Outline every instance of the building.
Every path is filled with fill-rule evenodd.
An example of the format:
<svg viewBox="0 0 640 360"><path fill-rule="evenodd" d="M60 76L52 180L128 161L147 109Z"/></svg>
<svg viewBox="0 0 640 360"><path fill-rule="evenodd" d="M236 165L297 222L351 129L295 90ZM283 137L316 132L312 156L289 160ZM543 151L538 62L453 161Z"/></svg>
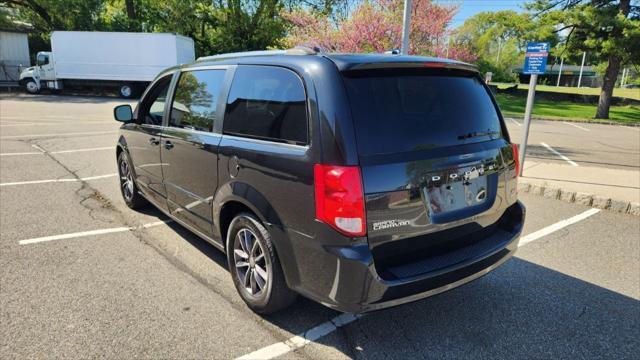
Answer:
<svg viewBox="0 0 640 360"><path fill-rule="evenodd" d="M21 70L21 67L30 67L30 62L28 40L27 33L17 30L0 29L0 82L17 82L19 79L19 74Z"/></svg>
<svg viewBox="0 0 640 360"><path fill-rule="evenodd" d="M576 65L570 65L564 64L562 67L562 73L560 77L560 85L568 87L577 87L580 74L580 66ZM595 70L593 66L584 66L581 83L581 87L588 87L599 88L602 84L602 78ZM551 65L547 65L545 74L538 76L538 84L556 85L560 71L560 64L553 64ZM520 83L529 83L530 76L522 73L522 68L517 68L513 71L518 74Z"/></svg>

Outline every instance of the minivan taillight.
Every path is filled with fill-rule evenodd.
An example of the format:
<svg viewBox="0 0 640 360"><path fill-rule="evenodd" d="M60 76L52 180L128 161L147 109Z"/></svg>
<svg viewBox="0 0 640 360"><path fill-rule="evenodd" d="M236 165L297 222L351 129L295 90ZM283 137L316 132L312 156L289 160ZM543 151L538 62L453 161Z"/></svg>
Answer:
<svg viewBox="0 0 640 360"><path fill-rule="evenodd" d="M515 163L515 167L516 177L520 176L519 175L520 169L520 163L518 145L516 144L511 144L513 155Z"/></svg>
<svg viewBox="0 0 640 360"><path fill-rule="evenodd" d="M337 166L317 164L314 167L314 178L316 213L316 218L328 224L340 232L348 236L364 236L366 232L364 197L360 168L356 166Z"/></svg>

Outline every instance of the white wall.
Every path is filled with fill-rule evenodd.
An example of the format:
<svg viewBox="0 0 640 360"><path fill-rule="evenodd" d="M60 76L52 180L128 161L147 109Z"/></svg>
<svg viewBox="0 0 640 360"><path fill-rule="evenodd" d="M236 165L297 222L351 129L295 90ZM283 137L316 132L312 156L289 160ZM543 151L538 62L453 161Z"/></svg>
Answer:
<svg viewBox="0 0 640 360"><path fill-rule="evenodd" d="M22 64L24 68L30 66L28 39L27 34L3 31L0 31L0 81L17 81L19 77L19 65Z"/></svg>

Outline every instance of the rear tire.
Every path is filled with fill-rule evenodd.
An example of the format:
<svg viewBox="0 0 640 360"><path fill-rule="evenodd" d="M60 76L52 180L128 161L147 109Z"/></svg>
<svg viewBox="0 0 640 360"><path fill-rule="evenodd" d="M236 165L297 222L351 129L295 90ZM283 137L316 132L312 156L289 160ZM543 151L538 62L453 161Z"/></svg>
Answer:
<svg viewBox="0 0 640 360"><path fill-rule="evenodd" d="M135 86L129 83L124 83L119 86L118 91L120 97L128 99L134 97L135 93Z"/></svg>
<svg viewBox="0 0 640 360"><path fill-rule="evenodd" d="M297 294L288 288L283 272L269 233L256 217L248 213L241 213L233 219L228 231L227 244L227 256L230 272L235 286L239 294L250 309L259 314L270 314L286 308L295 301Z"/></svg>
<svg viewBox="0 0 640 360"><path fill-rule="evenodd" d="M148 203L146 199L140 194L135 182L129 159L124 150L118 155L118 169L120 189L124 201L128 207L135 210L145 207Z"/></svg>
<svg viewBox="0 0 640 360"><path fill-rule="evenodd" d="M40 90L35 80L31 78L30 78L26 80L24 84L26 92L30 94L37 94L41 91Z"/></svg>

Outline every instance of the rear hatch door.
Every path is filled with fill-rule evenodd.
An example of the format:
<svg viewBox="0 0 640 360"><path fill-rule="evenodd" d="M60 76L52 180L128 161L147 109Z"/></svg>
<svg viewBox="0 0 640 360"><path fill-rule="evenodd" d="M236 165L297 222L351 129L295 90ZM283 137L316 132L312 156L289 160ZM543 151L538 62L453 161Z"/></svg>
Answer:
<svg viewBox="0 0 640 360"><path fill-rule="evenodd" d="M475 72L456 69L405 68L356 70L343 72L343 77L351 105L364 188L367 216L368 240L377 264L399 258L407 259L424 249L447 248L447 242L490 227L508 207L507 192L515 192L515 166L508 135L489 91Z"/></svg>

